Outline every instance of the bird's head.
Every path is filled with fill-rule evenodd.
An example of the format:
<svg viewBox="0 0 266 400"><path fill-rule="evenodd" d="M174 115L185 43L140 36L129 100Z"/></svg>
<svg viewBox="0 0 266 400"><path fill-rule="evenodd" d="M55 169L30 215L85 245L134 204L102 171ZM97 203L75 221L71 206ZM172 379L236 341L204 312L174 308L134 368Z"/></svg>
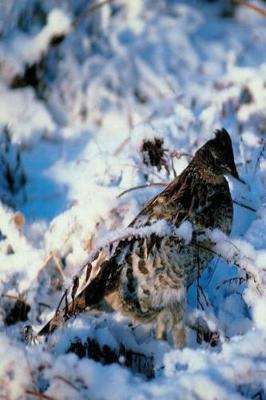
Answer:
<svg viewBox="0 0 266 400"><path fill-rule="evenodd" d="M197 159L199 157L205 165L209 172L215 176L219 176L230 175L236 179L244 183L239 177L234 160L234 157L231 139L228 133L225 129L215 131L215 138L210 140L203 146L197 151L196 155Z"/></svg>

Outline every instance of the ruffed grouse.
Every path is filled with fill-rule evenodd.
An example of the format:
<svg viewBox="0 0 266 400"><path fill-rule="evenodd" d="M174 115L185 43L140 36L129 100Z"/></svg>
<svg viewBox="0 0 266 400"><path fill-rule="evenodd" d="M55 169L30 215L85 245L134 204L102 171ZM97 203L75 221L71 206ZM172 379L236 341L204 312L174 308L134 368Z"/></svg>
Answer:
<svg viewBox="0 0 266 400"><path fill-rule="evenodd" d="M212 229L217 228L229 235L231 229L233 214L233 206L228 184L224 175L231 175L237 179L239 178L235 164L230 136L225 129L215 131L215 137L207 142L198 150L190 163L181 174L168 185L165 189L146 204L143 209L129 226L137 228L148 226L159 220L164 220L177 227L185 221L190 221L193 227L192 241L187 245L180 237L168 235L162 237L153 233L146 237L139 237L135 236L119 242L108 260L103 262L98 273L76 297L74 306L60 312L64 314L64 320L82 311L87 307L99 304L103 299L123 313L134 319L145 323L156 320L157 324L157 339L164 338L167 332L171 331L175 346L180 347L184 346L186 341L184 318L187 288L194 282L199 274L213 257L213 253L208 250L209 242L206 238L198 244L197 238L208 228ZM40 334L47 334L53 331L57 326L55 317L40 330Z"/></svg>

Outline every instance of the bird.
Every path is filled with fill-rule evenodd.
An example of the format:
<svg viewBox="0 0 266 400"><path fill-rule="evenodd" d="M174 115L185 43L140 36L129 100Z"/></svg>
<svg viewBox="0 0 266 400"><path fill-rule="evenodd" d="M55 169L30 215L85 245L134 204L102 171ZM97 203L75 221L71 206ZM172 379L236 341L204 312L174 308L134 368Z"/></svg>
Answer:
<svg viewBox="0 0 266 400"><path fill-rule="evenodd" d="M161 220L177 228L185 222L190 222L192 229L192 240L188 243L182 238L170 233L161 236L155 232L145 236L133 235L119 241L109 257L101 264L98 272L75 298L75 305L57 313L40 331L39 335L47 335L57 328L59 319L66 320L72 316L84 311L88 307L92 308L105 302L134 321L139 321L144 324L156 322L156 338L160 340L165 339L171 335L173 344L176 348L182 348L187 344L185 319L188 288L198 277L213 257L210 240L202 236L207 229L219 229L227 235L231 232L233 217L233 203L226 176L231 176L241 181L236 168L230 134L223 128L215 131L215 136L197 150L191 161L181 174L177 177L161 192L145 204L143 208L128 227L137 229L148 227Z"/></svg>

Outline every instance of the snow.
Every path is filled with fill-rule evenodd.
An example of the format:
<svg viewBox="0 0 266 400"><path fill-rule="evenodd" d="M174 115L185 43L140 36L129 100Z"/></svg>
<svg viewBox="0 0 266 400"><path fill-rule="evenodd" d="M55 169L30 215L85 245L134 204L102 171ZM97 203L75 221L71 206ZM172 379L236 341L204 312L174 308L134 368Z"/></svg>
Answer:
<svg viewBox="0 0 266 400"><path fill-rule="evenodd" d="M0 83L0 123L8 125L13 132L14 130L14 141L20 143L24 143L36 141L43 135L48 135L55 129L55 125L51 116L43 103L36 98L36 96L31 88L22 89L17 92L8 88L5 83ZM28 129L29 123L31 127L31 133Z"/></svg>
<svg viewBox="0 0 266 400"><path fill-rule="evenodd" d="M14 352L14 343L9 339L7 335L1 333L0 337L0 341L1 345L0 348L1 363L0 376L0 393L1 397L6 398L17 400L24 397L26 389L31 387L31 376L26 354L24 349L16 343L16 348Z"/></svg>
<svg viewBox="0 0 266 400"><path fill-rule="evenodd" d="M265 266L266 252L266 163L265 159L266 103L265 79L266 73L265 39L266 31L265 18L243 6L236 6L232 16L222 16L230 9L229 2L160 0L114 1L87 15L88 1L25 0L0 2L0 158L1 162L0 219L0 397L13 400L42 395L57 399L223 399L266 398L266 270ZM64 290L70 288L75 275L84 276L84 265L101 248L123 237L172 234L190 244L193 226L187 221L177 229L161 220L146 228L127 228L146 202L155 195L189 164L192 154L222 126L231 134L238 171L245 184L228 177L234 203L233 233L228 237L218 230L203 232L202 239L211 238L216 256L200 277L200 294L195 283L188 291L188 344L183 350L173 349L171 342L155 341L154 326L135 325L119 313L85 313L70 320L46 341L38 338L34 345L22 341L23 326L31 324L36 332L54 313ZM72 342L87 343L88 338L117 351L124 347L153 359L154 376L151 380L125 367L122 362L108 365L67 352ZM169 169L143 163L142 144L155 138L163 139L164 159ZM203 321L211 331L220 334L215 347L207 340L199 343L191 326L197 320ZM17 300L24 301L31 307L25 318L17 312L17 322L7 325ZM7 129L12 142L8 150L3 136ZM36 68L35 79L28 79L29 67ZM65 38L59 43L50 44L60 36ZM265 9L265 2L255 1L259 6ZM119 197L120 193L135 188Z"/></svg>
<svg viewBox="0 0 266 400"><path fill-rule="evenodd" d="M4 43L0 45L0 55L3 60L1 66L3 70L1 71L6 79L8 80L22 72L25 65L31 65L34 63L39 61L45 52L46 52L51 40L56 37L67 34L71 28L71 23L68 17L59 9L54 8L47 17L47 23L39 33L32 37L28 35L20 33L15 33L8 38Z"/></svg>

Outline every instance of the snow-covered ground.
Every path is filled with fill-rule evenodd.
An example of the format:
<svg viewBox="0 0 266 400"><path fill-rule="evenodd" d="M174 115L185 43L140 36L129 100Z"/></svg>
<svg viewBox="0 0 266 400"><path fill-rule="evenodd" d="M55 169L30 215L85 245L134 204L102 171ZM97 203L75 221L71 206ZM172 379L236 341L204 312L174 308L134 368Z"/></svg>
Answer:
<svg viewBox="0 0 266 400"><path fill-rule="evenodd" d="M116 0L90 14L85 11L93 2L70 0L5 0L0 3L0 291L0 398L7 399L179 399L266 399L266 162L265 158L266 108L266 19L254 11L239 5L230 16L230 1ZM53 314L63 293L92 251L106 240L113 240L119 230L125 228L146 202L187 165L196 149L212 136L214 129L224 127L230 132L239 173L246 185L230 180L234 207L234 224L230 240L217 232L211 233L219 255L207 268L200 280L201 300L195 284L189 291L189 309L193 315L202 315L220 336L219 344L212 347L208 341L198 344L194 330L188 329L188 346L183 350L174 350L170 343L154 341L152 327L133 326L118 313L95 316L88 313L71 320L46 342L25 345L22 333L24 325L31 324L36 332ZM154 379L149 379L118 364L104 365L86 357L81 359L66 351L77 338L82 341L92 338L103 347L106 343L112 350L122 346L153 359ZM164 158L161 169L144 162L142 148L143 140L154 141L154 137L163 140ZM128 188L160 182L162 187L153 185L117 196ZM31 308L18 311L18 299ZM262 9L266 4L257 2Z"/></svg>

